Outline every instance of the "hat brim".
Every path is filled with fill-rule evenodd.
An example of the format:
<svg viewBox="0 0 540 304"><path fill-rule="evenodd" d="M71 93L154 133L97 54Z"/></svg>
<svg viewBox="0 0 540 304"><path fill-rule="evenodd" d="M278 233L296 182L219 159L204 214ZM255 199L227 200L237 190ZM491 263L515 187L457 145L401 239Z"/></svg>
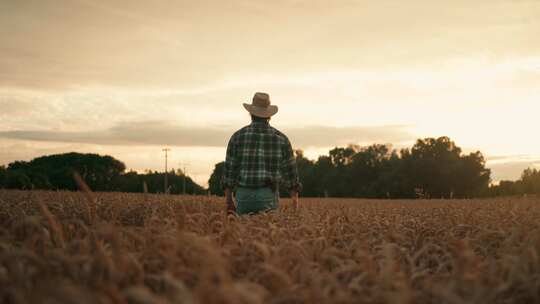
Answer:
<svg viewBox="0 0 540 304"><path fill-rule="evenodd" d="M279 106L271 105L267 107L258 107L250 104L244 103L243 105L246 110L251 114L255 116L264 118L268 118L274 115L278 112L278 107Z"/></svg>

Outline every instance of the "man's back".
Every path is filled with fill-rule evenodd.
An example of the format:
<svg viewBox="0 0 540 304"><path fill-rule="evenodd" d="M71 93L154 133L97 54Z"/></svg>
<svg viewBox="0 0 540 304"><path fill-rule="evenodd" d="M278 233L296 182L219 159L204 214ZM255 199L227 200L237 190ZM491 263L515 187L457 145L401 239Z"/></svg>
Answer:
<svg viewBox="0 0 540 304"><path fill-rule="evenodd" d="M232 187L238 186L252 188L267 187L277 188L280 182L284 182L289 187L298 186L298 178L293 151L290 143L287 137L282 133L273 127L265 120L259 120L255 119L251 124L237 131L231 138L228 145L225 166L224 185Z"/></svg>

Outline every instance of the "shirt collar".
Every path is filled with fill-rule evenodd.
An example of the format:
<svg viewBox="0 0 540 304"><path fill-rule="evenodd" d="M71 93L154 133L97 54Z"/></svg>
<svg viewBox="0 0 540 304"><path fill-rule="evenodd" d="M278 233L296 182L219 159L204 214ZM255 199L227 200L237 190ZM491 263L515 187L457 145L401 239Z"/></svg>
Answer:
<svg viewBox="0 0 540 304"><path fill-rule="evenodd" d="M251 124L251 126L258 127L262 127L269 126L269 122L267 121L252 121Z"/></svg>

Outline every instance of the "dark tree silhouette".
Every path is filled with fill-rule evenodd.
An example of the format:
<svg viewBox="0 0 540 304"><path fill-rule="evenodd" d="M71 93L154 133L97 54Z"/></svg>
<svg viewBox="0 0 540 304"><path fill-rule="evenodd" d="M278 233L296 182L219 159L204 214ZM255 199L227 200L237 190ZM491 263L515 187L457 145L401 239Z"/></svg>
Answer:
<svg viewBox="0 0 540 304"><path fill-rule="evenodd" d="M532 169L528 168L522 174L521 179L522 185L522 189L523 193L528 194L540 194L540 171L536 169Z"/></svg>
<svg viewBox="0 0 540 304"><path fill-rule="evenodd" d="M6 187L7 177L7 171L5 167L6 166L0 166L0 189Z"/></svg>
<svg viewBox="0 0 540 304"><path fill-rule="evenodd" d="M294 151L302 186L301 196L319 197L414 198L418 196L436 198L464 198L491 195L510 195L530 193L540 193L540 171L533 169L526 170L519 181L514 182L504 181L497 186L489 187L491 171L485 168L485 160L480 151L464 155L457 145L447 137L419 139L412 147L397 151L386 145L336 147L314 161L306 158L301 150ZM76 186L72 175L77 171L94 191L143 192L145 189L152 193L163 191L164 181L164 173L148 171L143 174L132 171L125 173L125 166L122 162L111 157L94 154L68 153L39 157L28 162L18 161L9 164L7 168L0 166L0 188L25 189L56 189L75 190ZM170 193L179 194L184 192L184 180L186 194L202 194L207 191L198 185L181 171L172 170L168 174ZM221 184L224 166L222 162L216 164L209 181L209 192L216 195L223 195Z"/></svg>
<svg viewBox="0 0 540 304"><path fill-rule="evenodd" d="M477 152L466 155L462 155L461 149L447 137L419 139L412 148L399 151L393 150L390 146L377 144L365 147L353 145L346 147L337 147L329 151L328 156L321 156L315 161L307 160L301 151L296 151L296 158L300 179L303 184L301 195L313 197L355 197L378 198L416 198L420 192L423 197L442 198L479 196L486 193L490 179L490 170L485 168L485 162L481 153ZM221 177L221 173L214 171L210 181L218 181ZM220 183L211 182L211 187Z"/></svg>
<svg viewBox="0 0 540 304"><path fill-rule="evenodd" d="M410 153L402 153L402 159L406 164L407 169L410 173L408 183L417 189L421 189L425 195L435 198L466 197L477 196L488 187L490 180L490 170L485 168L485 161L480 151L465 156L461 155L461 148L457 147L454 142L447 137L441 137L436 139L432 138L422 139L418 140L415 145L411 148Z"/></svg>
<svg viewBox="0 0 540 304"><path fill-rule="evenodd" d="M502 181L497 185L490 187L488 195L493 196L510 196L519 195L540 194L540 170L530 168L526 168L523 172L520 179L516 181Z"/></svg>
<svg viewBox="0 0 540 304"><path fill-rule="evenodd" d="M209 190L210 194L222 196L224 195L224 191L221 185L221 180L224 173L224 167L225 163L221 162L216 164L208 182L209 186Z"/></svg>
<svg viewBox="0 0 540 304"><path fill-rule="evenodd" d="M8 165L8 170L15 173L26 175L30 181L32 188L43 189L59 189L76 190L77 187L73 178L75 172L79 173L91 189L98 189L102 191L112 190L113 186L112 181L115 177L119 176L125 169L125 165L121 162L109 156L102 156L95 154L82 154L73 152L69 153L38 157L28 162L18 161L12 163Z"/></svg>
<svg viewBox="0 0 540 304"><path fill-rule="evenodd" d="M0 169L0 187L15 189L51 189L74 190L78 189L72 176L76 171L93 191L100 191L144 192L143 184L147 184L147 190L152 193L162 192L164 187L164 174L150 171L142 174L132 171L125 173L125 164L109 156L102 156L94 154L66 153L62 154L39 157L28 162L22 161L17 161L9 164L7 169ZM180 171L172 171L168 174L170 193L179 194L184 192L184 179L186 194L204 194L206 190Z"/></svg>

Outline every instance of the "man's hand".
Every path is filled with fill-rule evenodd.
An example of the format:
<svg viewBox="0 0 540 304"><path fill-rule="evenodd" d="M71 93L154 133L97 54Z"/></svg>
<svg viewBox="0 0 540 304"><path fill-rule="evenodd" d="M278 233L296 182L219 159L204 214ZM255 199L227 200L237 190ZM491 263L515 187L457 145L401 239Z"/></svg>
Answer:
<svg viewBox="0 0 540 304"><path fill-rule="evenodd" d="M299 208L299 196L298 191L295 190L291 190L291 196L293 203L294 210Z"/></svg>
<svg viewBox="0 0 540 304"><path fill-rule="evenodd" d="M227 210L227 214L235 214L236 212L236 207L234 204L233 198L232 196L232 192L228 187L226 190L225 188L226 203L227 207L226 212Z"/></svg>
<svg viewBox="0 0 540 304"><path fill-rule="evenodd" d="M227 215L232 215L236 214L236 208L234 204L230 205L227 205Z"/></svg>

